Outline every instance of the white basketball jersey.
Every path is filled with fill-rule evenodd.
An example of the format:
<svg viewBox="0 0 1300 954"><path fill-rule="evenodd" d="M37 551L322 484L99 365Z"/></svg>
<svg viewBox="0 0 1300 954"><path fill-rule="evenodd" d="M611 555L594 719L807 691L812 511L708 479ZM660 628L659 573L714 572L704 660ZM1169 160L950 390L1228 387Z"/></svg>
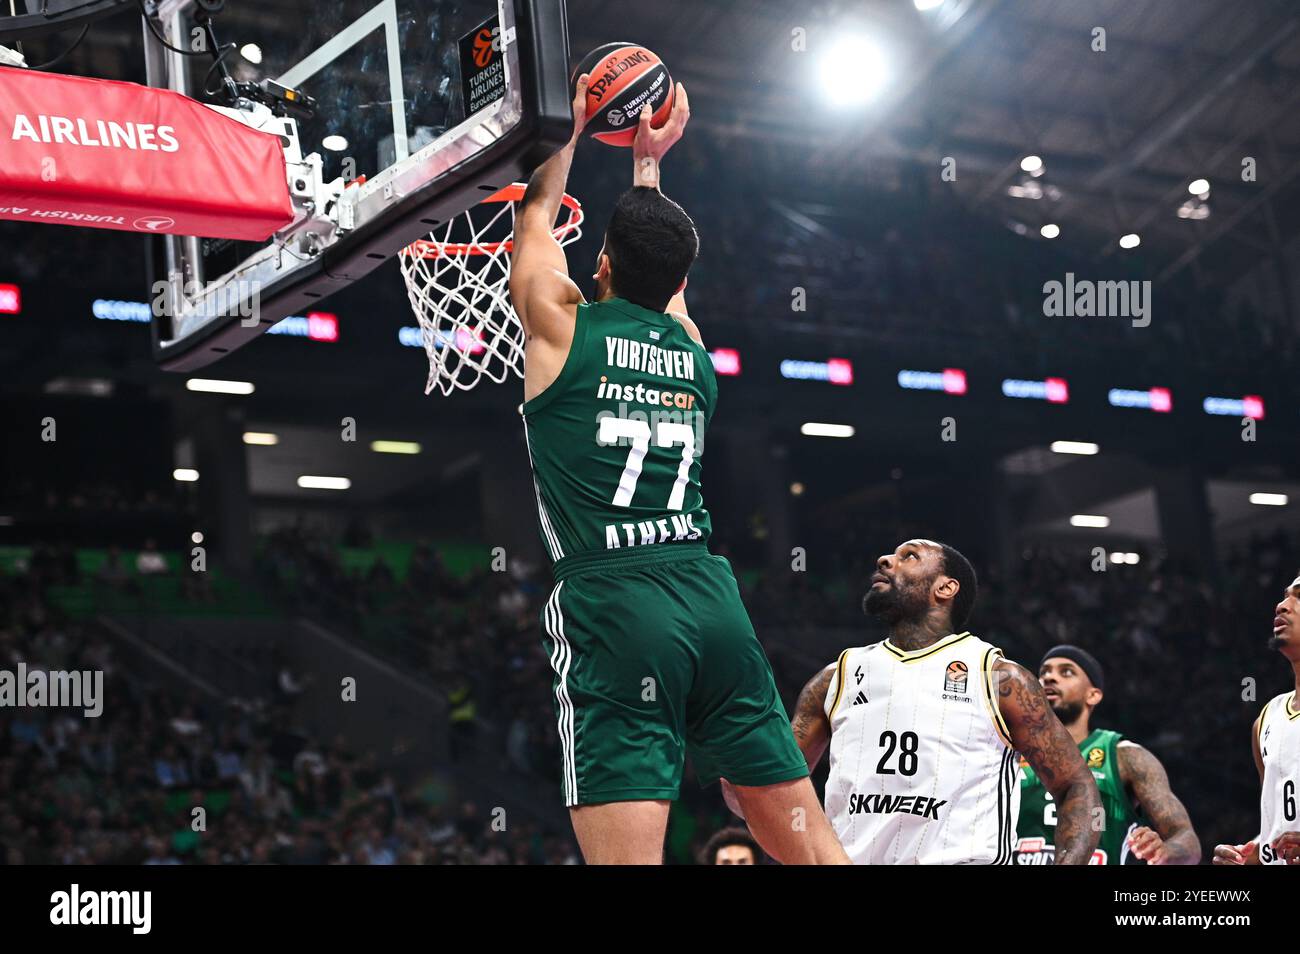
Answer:
<svg viewBox="0 0 1300 954"><path fill-rule="evenodd" d="M1264 767L1260 806L1261 828L1258 845L1260 861L1266 864L1285 864L1272 849L1271 842L1287 831L1300 831L1300 823L1297 819L1297 804L1300 799L1297 787L1300 782L1300 711L1296 707L1296 694L1292 692L1277 696L1266 705L1259 721L1259 745Z"/></svg>
<svg viewBox="0 0 1300 954"><path fill-rule="evenodd" d="M989 676L1002 651L969 633L951 635L922 650L903 651L886 641L842 652L827 692L826 709L831 728L830 772L826 787L825 810L847 854L855 864L1010 864L1020 795L1015 773L1017 761Z"/></svg>

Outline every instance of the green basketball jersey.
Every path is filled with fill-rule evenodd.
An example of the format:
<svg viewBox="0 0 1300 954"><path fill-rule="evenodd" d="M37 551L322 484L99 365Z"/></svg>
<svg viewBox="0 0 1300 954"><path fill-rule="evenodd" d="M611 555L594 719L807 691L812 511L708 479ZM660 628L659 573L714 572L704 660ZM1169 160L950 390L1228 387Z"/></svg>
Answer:
<svg viewBox="0 0 1300 954"><path fill-rule="evenodd" d="M522 405L538 503L540 528L549 557L556 562L572 558L613 560L628 552L643 554L646 547L707 542L711 524L699 487L704 436L716 404L717 386L710 357L675 318L617 298L578 306L572 346L558 378L541 394Z"/></svg>
<svg viewBox="0 0 1300 954"><path fill-rule="evenodd" d="M1131 804L1120 776L1117 751L1122 735L1110 730L1096 729L1078 747L1096 781L1105 815L1105 827L1089 865L1139 863L1130 854L1126 842L1131 829L1147 823ZM1054 843L1056 823L1056 804L1032 768L1022 760L1020 770L1021 794L1015 864L1052 864L1054 860Z"/></svg>

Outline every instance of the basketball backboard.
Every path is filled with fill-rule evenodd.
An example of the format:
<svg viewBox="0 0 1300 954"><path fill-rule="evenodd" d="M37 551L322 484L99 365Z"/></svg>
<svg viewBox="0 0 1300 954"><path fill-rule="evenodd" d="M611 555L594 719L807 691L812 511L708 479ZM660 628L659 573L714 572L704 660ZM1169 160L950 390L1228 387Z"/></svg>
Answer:
<svg viewBox="0 0 1300 954"><path fill-rule="evenodd" d="M244 85L272 81L225 112L246 123L283 136L296 221L263 244L199 237L157 236L153 241L154 355L163 366L176 371L202 367L252 339L288 315L309 311L330 293L360 278L414 240L535 168L566 141L571 130L567 27L563 0L230 0L206 33L204 12L215 0L160 0L154 21L171 45L186 49L227 47L220 57L232 80ZM145 34L149 85L172 88L202 101L224 80L211 55L184 56Z"/></svg>

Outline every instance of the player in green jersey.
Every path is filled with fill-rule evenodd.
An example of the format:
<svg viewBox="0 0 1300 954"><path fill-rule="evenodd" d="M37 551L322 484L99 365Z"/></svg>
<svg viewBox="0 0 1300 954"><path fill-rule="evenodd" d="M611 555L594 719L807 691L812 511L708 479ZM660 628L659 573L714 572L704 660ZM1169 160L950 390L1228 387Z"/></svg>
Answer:
<svg viewBox="0 0 1300 954"><path fill-rule="evenodd" d="M542 613L563 762L563 790L579 844L588 863L661 863L670 802L677 797L684 757L689 752L702 782L725 778L735 785L759 844L783 863L849 863L821 809L728 561L707 551L710 523L699 486L704 438L718 398L712 363L683 300L687 274L699 248L691 218L659 190L659 162L687 125L689 102L680 84L670 119L654 130L647 107L633 144L633 187L617 201L596 266L597 301L589 304L569 276L565 255L552 233L585 117L587 77L578 79L571 142L536 171L516 212L509 294L526 334L524 420L542 533L557 582Z"/></svg>
<svg viewBox="0 0 1300 954"><path fill-rule="evenodd" d="M1039 678L1049 704L1078 746L1096 781L1104 810L1104 827L1091 864L1122 864L1143 861L1149 864L1196 864L1200 858L1200 845L1185 808L1172 792L1163 766L1148 750L1110 730L1091 728L1092 712L1103 699L1104 673L1094 656L1075 646L1061 645L1046 652L1039 666ZM1031 767L1021 764L1021 793L1016 864L1051 864L1056 820L1054 802Z"/></svg>

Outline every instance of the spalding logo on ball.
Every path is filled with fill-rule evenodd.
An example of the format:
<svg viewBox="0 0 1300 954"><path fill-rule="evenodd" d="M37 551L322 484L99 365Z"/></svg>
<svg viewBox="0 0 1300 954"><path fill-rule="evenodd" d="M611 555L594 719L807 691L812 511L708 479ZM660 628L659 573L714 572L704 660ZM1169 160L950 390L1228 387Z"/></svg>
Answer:
<svg viewBox="0 0 1300 954"><path fill-rule="evenodd" d="M657 55L643 47L632 43L616 42L603 45L592 51L578 64L571 77L571 89L576 90L577 77L589 73L586 132L598 140L614 146L630 147L634 140L641 110L648 103L652 110L651 124L657 129L666 123L675 99L675 86L667 69Z"/></svg>

